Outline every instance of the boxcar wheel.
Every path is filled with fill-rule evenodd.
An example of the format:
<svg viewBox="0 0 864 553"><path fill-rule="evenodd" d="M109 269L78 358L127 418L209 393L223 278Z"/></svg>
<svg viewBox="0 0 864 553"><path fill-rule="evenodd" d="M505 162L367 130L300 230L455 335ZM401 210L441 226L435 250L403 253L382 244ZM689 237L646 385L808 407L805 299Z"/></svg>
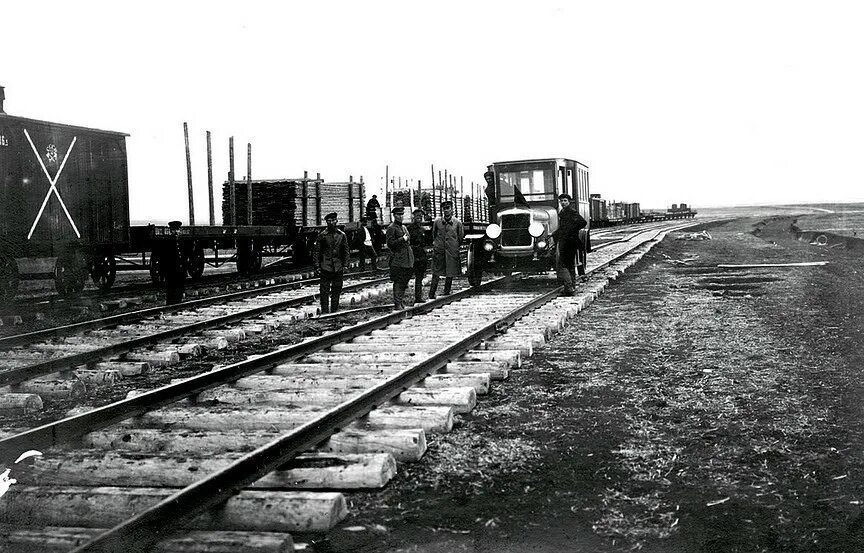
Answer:
<svg viewBox="0 0 864 553"><path fill-rule="evenodd" d="M62 296L74 295L81 292L84 288L87 274L87 268L79 252L65 252L58 257L56 261L54 274L55 278L55 287L58 293Z"/></svg>
<svg viewBox="0 0 864 553"><path fill-rule="evenodd" d="M16 295L19 283L19 274L16 260L12 257L0 256L0 301L11 300Z"/></svg>
<svg viewBox="0 0 864 553"><path fill-rule="evenodd" d="M154 250L151 254L149 265L150 278L153 283L160 285L164 283L165 279L162 268L161 254L157 251Z"/></svg>
<svg viewBox="0 0 864 553"><path fill-rule="evenodd" d="M95 285L101 290L106 291L112 287L116 277L116 263L113 254L109 253L98 253L93 257L90 267L90 275Z"/></svg>
<svg viewBox="0 0 864 553"><path fill-rule="evenodd" d="M196 241L191 252L190 252L186 261L187 273L193 281L200 279L203 274L205 267L205 255L204 248Z"/></svg>

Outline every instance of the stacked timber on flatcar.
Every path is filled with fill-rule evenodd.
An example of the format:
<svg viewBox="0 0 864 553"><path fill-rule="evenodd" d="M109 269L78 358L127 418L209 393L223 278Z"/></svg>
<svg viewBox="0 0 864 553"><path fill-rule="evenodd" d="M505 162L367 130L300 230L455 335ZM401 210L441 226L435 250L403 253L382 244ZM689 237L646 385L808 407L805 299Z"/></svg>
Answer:
<svg viewBox="0 0 864 553"><path fill-rule="evenodd" d="M288 179L252 180L252 222L248 221L247 194L247 181L235 181L235 199L236 223L231 220L230 182L223 183L222 211L224 225L278 225L294 227L308 227L323 226L326 213L337 212L340 223L355 222L362 216L363 182L325 182L321 179L297 178Z"/></svg>

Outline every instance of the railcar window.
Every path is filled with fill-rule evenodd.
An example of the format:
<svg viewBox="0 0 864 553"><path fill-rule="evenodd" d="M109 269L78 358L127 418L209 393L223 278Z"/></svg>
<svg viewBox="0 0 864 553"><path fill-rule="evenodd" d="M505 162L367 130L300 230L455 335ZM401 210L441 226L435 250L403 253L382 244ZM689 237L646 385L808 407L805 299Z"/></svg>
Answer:
<svg viewBox="0 0 864 553"><path fill-rule="evenodd" d="M528 201L546 200L555 199L555 167L551 164L526 164L522 165L503 167L498 171L499 179L499 196L502 202L514 201L514 189L518 189Z"/></svg>

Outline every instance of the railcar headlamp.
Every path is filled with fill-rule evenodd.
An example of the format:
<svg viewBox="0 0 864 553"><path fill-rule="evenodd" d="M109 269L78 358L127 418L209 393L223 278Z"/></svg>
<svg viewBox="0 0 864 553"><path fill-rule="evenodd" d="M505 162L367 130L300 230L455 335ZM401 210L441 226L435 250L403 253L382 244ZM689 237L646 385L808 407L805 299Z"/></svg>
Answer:
<svg viewBox="0 0 864 553"><path fill-rule="evenodd" d="M494 248L494 243L490 241L486 241L483 246L484 250L488 252L491 252Z"/></svg>
<svg viewBox="0 0 864 553"><path fill-rule="evenodd" d="M543 234L544 228L542 224L538 222L533 222L528 226L528 231L531 236L535 238L539 237Z"/></svg>
<svg viewBox="0 0 864 553"><path fill-rule="evenodd" d="M486 235L493 240L498 238L501 234L501 228L498 224L492 223L487 226L486 231Z"/></svg>
<svg viewBox="0 0 864 553"><path fill-rule="evenodd" d="M542 240L541 240L537 242L537 248L540 249L545 249L547 245L547 242Z"/></svg>

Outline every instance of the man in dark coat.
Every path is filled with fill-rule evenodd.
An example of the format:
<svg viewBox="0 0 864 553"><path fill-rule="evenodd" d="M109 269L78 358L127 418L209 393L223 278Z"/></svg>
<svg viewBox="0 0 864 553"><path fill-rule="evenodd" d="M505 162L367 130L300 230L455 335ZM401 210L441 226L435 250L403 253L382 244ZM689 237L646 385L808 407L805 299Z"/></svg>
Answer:
<svg viewBox="0 0 864 553"><path fill-rule="evenodd" d="M573 207L571 203L572 199L569 194L562 194L558 197L561 208L558 215L558 228L553 234L557 244L556 273L564 286L566 294L571 295L575 292L576 270L576 256L582 245L579 238L579 231L587 227L587 222ZM584 266L580 270L580 274L584 274Z"/></svg>
<svg viewBox="0 0 864 553"><path fill-rule="evenodd" d="M181 221L171 221L169 224L169 232L171 237L164 250L164 254L161 260L161 267L165 283L166 293L166 305L178 304L182 302L185 288L185 281L186 271L182 247L182 243L179 237L179 230L182 225Z"/></svg>
<svg viewBox="0 0 864 553"><path fill-rule="evenodd" d="M391 210L392 222L388 227L386 233L386 240L387 246L391 253L390 262L390 271L393 284L394 310L400 310L404 308L404 294L413 272L414 260L413 252L411 247L409 230L403 225L404 207L395 207Z"/></svg>
<svg viewBox="0 0 864 553"><path fill-rule="evenodd" d="M437 288L440 277L445 276L444 295L448 295L451 290L453 277L461 277L461 268L460 247L465 235L462 223L453 216L453 205L451 201L445 201L441 203L442 215L434 221L432 227L432 244L433 248L432 269L432 280L430 286L429 299L435 299Z"/></svg>
<svg viewBox="0 0 864 553"><path fill-rule="evenodd" d="M330 313L338 311L341 291L343 286L344 269L347 265L349 254L348 240L345 234L337 228L337 213L329 213L325 216L326 228L317 237L315 245L314 264L320 278L320 300L322 313Z"/></svg>
<svg viewBox="0 0 864 553"><path fill-rule="evenodd" d="M426 250L427 243L425 230L421 224L423 222L425 214L421 208L418 207L413 210L413 221L407 226L409 233L411 246L414 257L414 261L413 272L415 280L415 303L424 303L422 290L423 282L428 266L428 262Z"/></svg>
<svg viewBox="0 0 864 553"><path fill-rule="evenodd" d="M377 195L373 194L371 198L367 201L366 209L367 215L371 215L372 217L377 219L378 215L378 209L380 209L380 204L377 198Z"/></svg>

